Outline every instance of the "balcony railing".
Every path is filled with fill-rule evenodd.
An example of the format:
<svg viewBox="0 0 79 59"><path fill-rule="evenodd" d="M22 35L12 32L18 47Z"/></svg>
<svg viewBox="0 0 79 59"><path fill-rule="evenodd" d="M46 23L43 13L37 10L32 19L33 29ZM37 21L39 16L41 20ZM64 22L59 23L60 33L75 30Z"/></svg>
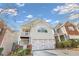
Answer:
<svg viewBox="0 0 79 59"><path fill-rule="evenodd" d="M21 37L29 37L29 32L22 32L21 35Z"/></svg>
<svg viewBox="0 0 79 59"><path fill-rule="evenodd" d="M56 33L53 35L57 36L60 35L64 35L64 33L60 32L62 33Z"/></svg>

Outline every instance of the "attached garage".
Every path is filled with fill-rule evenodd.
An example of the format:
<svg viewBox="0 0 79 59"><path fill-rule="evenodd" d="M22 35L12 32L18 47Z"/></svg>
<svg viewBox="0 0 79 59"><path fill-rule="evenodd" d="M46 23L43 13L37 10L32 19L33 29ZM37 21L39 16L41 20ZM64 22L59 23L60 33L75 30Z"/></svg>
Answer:
<svg viewBox="0 0 79 59"><path fill-rule="evenodd" d="M55 46L52 39L33 39L32 42L32 50L41 50L50 49L54 49Z"/></svg>

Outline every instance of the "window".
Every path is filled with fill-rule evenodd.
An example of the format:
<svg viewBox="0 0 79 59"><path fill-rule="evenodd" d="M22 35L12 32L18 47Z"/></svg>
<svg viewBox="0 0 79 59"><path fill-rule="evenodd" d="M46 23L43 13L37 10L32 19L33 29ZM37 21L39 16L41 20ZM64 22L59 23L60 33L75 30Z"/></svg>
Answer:
<svg viewBox="0 0 79 59"><path fill-rule="evenodd" d="M0 33L2 29L0 27Z"/></svg>
<svg viewBox="0 0 79 59"><path fill-rule="evenodd" d="M41 28L37 30L39 31L37 32L42 32L47 33L48 32L45 28Z"/></svg>
<svg viewBox="0 0 79 59"><path fill-rule="evenodd" d="M72 27L68 27L68 29L74 31L74 28Z"/></svg>

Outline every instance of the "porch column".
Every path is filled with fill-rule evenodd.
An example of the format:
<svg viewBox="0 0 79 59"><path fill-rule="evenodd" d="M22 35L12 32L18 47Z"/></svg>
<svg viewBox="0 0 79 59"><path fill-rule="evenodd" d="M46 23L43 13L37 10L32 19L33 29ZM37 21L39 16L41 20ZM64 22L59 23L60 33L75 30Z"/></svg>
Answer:
<svg viewBox="0 0 79 59"><path fill-rule="evenodd" d="M59 34L58 37L59 43L61 41L60 36Z"/></svg>

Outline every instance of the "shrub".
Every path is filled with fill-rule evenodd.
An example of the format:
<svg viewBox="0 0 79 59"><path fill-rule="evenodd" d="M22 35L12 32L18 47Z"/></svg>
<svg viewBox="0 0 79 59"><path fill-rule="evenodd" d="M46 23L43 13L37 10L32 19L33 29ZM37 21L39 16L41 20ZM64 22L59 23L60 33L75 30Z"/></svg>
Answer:
<svg viewBox="0 0 79 59"><path fill-rule="evenodd" d="M25 51L26 55L31 53L31 49L26 49Z"/></svg>
<svg viewBox="0 0 79 59"><path fill-rule="evenodd" d="M65 48L73 46L72 45L72 41L70 40L64 40L62 41L57 43L57 48Z"/></svg>
<svg viewBox="0 0 79 59"><path fill-rule="evenodd" d="M64 47L64 48L71 47L72 42L69 40L66 40L62 41L62 43Z"/></svg>
<svg viewBox="0 0 79 59"><path fill-rule="evenodd" d="M71 48L69 47L75 48L79 48L79 39L69 39L65 40L61 41L62 42L57 41L57 45L56 43L57 48L68 48L66 47Z"/></svg>
<svg viewBox="0 0 79 59"><path fill-rule="evenodd" d="M79 43L74 39L71 39L72 43L72 47L75 48L76 48Z"/></svg>
<svg viewBox="0 0 79 59"><path fill-rule="evenodd" d="M0 48L0 56L3 50L3 48Z"/></svg>
<svg viewBox="0 0 79 59"><path fill-rule="evenodd" d="M18 49L10 54L10 55L15 56L24 56L32 54L31 53L31 49L30 49L26 48L28 49Z"/></svg>
<svg viewBox="0 0 79 59"><path fill-rule="evenodd" d="M79 48L79 45L77 45L77 48Z"/></svg>
<svg viewBox="0 0 79 59"><path fill-rule="evenodd" d="M57 44L57 48L63 48L64 47L62 43L63 42L58 42Z"/></svg>
<svg viewBox="0 0 79 59"><path fill-rule="evenodd" d="M23 50L19 53L17 54L20 56L24 56L32 54L31 53L31 49L25 49Z"/></svg>

